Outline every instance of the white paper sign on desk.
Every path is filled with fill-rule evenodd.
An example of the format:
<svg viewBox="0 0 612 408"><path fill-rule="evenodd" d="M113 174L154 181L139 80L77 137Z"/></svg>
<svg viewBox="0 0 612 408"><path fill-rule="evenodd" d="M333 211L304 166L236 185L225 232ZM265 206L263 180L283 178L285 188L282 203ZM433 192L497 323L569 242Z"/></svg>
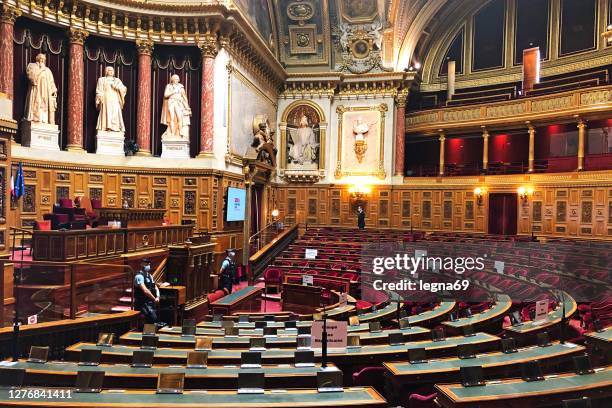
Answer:
<svg viewBox="0 0 612 408"><path fill-rule="evenodd" d="M318 254L318 249L306 248L305 251L305 259L316 259L316 258Z"/></svg>
<svg viewBox="0 0 612 408"><path fill-rule="evenodd" d="M327 320L326 323L328 349L345 349L347 345L347 321L341 321ZM312 348L318 349L322 349L323 327L323 321L319 320L313 322L311 331L312 341Z"/></svg>
<svg viewBox="0 0 612 408"><path fill-rule="evenodd" d="M548 313L549 301L547 300L541 300L536 302L535 309L535 314L534 321L538 322L543 320L547 317Z"/></svg>
<svg viewBox="0 0 612 408"><path fill-rule="evenodd" d="M302 283L303 285L312 286L314 281L312 275L302 275Z"/></svg>
<svg viewBox="0 0 612 408"><path fill-rule="evenodd" d="M503 274L505 266L505 263L502 261L495 261L494 263L494 267L498 273Z"/></svg>

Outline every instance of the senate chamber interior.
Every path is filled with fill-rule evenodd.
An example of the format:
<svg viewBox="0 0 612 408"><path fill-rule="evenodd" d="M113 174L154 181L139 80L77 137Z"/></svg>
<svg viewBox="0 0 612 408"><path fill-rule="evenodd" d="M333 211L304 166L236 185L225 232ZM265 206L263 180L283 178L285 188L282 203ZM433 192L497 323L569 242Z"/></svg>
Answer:
<svg viewBox="0 0 612 408"><path fill-rule="evenodd" d="M610 408L612 377L612 0L0 0L0 406L55 407L207 407Z"/></svg>

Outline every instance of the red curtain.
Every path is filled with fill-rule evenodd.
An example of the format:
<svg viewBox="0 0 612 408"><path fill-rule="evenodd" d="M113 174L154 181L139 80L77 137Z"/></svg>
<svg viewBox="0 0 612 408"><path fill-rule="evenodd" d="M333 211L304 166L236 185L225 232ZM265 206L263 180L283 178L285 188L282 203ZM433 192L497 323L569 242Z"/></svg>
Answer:
<svg viewBox="0 0 612 408"><path fill-rule="evenodd" d="M517 231L517 212L518 208L517 199L517 195L512 193L493 193L489 195L489 225L488 234L510 235L516 235Z"/></svg>

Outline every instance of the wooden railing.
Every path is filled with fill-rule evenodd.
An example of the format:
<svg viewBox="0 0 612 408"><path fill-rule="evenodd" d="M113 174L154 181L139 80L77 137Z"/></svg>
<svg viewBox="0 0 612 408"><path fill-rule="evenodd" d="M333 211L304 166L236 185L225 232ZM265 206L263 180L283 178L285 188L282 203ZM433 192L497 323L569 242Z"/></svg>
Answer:
<svg viewBox="0 0 612 408"><path fill-rule="evenodd" d="M52 261L63 262L78 261L160 248L184 243L191 234L193 226L169 225L171 226L123 228L116 229L106 228L97 228L85 230L75 230L61 231L57 230L45 231L33 231L33 259L41 261Z"/></svg>
<svg viewBox="0 0 612 408"><path fill-rule="evenodd" d="M450 107L411 113L406 116L406 132L411 133L437 133L438 129L448 130L457 128L502 125L508 125L514 123L524 125L526 120L559 118L564 116L571 117L576 114L582 114L599 111L611 108L612 98L612 85L587 88L534 97L528 97L499 102L459 107Z"/></svg>
<svg viewBox="0 0 612 408"><path fill-rule="evenodd" d="M285 250L288 245L298 237L298 225L294 225L290 227L286 227L285 231L280 234L266 245L249 258L249 262L251 269L251 275L253 278L258 276L271 261L272 259Z"/></svg>

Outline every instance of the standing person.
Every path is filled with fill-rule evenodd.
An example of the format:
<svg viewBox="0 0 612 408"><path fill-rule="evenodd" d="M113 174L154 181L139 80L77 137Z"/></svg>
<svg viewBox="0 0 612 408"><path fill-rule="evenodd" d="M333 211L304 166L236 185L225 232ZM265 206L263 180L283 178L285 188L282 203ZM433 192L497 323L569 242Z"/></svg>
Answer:
<svg viewBox="0 0 612 408"><path fill-rule="evenodd" d="M228 293L232 293L232 288L235 275L236 266L233 260L235 256L235 251L231 250L226 250L226 257L221 264L221 268L219 273L220 277L220 289L224 290Z"/></svg>
<svg viewBox="0 0 612 408"><path fill-rule="evenodd" d="M357 225L360 230L363 230L365 227L365 213L362 207L363 206L358 206L358 208L357 213L358 211L357 218Z"/></svg>
<svg viewBox="0 0 612 408"><path fill-rule="evenodd" d="M141 263L141 267L135 276L134 287L134 294L135 308L141 312L145 319L146 323L158 323L158 318L156 309L159 304L159 300L160 294L159 289L155 283L151 274L150 275L151 265L149 258L144 258Z"/></svg>

